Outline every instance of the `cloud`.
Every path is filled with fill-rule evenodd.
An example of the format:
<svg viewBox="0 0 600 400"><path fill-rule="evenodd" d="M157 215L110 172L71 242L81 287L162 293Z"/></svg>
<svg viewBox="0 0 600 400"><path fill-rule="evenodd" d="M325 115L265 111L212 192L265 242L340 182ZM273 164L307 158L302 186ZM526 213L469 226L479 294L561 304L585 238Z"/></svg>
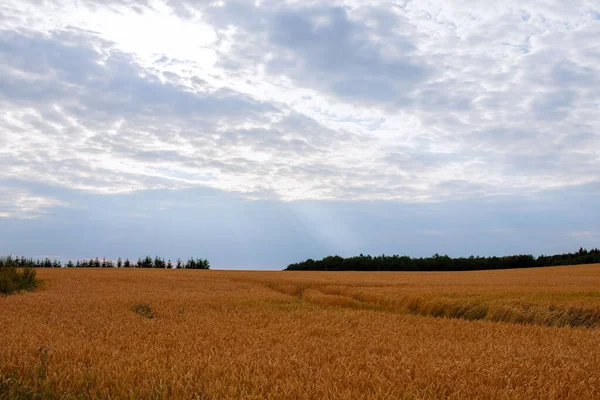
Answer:
<svg viewBox="0 0 600 400"><path fill-rule="evenodd" d="M404 162L402 177L414 176L410 184L414 187L418 178L432 195L440 182L458 179L469 182L476 188L484 185L494 193L597 181L599 159L579 144L576 135L584 134L589 144L600 145L600 135L597 131L599 95L596 89L600 77L598 45L593 39L600 29L595 13L596 3L582 1L568 5L558 2L542 6L534 2L509 2L491 7L481 7L474 3L409 3L396 7L374 2L365 6L350 2L331 6L314 3L287 5L240 6L230 1L222 7L201 7L218 28L234 26L234 34L226 38L234 43L222 56L222 66L227 70L245 71L250 77L262 68L271 80L287 79L296 87L313 91L306 101L316 103L319 97L327 98L316 110L324 120L359 121L352 114L367 110L382 120L373 131L380 152L396 147L394 163L390 158L377 158L387 163L376 167L380 174L389 174L400 165L398 159L424 160L428 162ZM417 124L406 126L406 120ZM547 161L553 159L558 167Z"/></svg>
<svg viewBox="0 0 600 400"><path fill-rule="evenodd" d="M203 186L244 193L251 198L430 201L537 192L599 181L600 163L596 149L600 146L599 50L596 38L600 32L597 1L505 2L491 5L474 2L403 2L393 5L382 2L262 2L169 0L165 1L117 0L106 2L91 0L84 2L55 1L39 2L10 1L0 8L0 72L0 160L4 176L104 193L161 188L168 189Z"/></svg>
<svg viewBox="0 0 600 400"><path fill-rule="evenodd" d="M4 32L0 41L0 60L3 64L0 79L0 101L4 106L0 126L2 138L8 145L0 157L3 162L5 177L42 181L99 192L123 191L163 187L177 188L201 184L245 192L267 189L278 196L286 196L285 191L275 190L283 181L288 182L293 178L286 173L310 164L327 166L332 150L358 145L360 138L350 133L329 130L315 121L280 104L262 102L227 88L210 88L206 91L195 91L182 85L163 81L138 65L132 57L115 49L113 45L88 32L62 31L45 35L29 32ZM297 187L310 192L315 176L298 176Z"/></svg>
<svg viewBox="0 0 600 400"><path fill-rule="evenodd" d="M68 206L69 202L59 200L54 197L42 195L34 193L27 187L20 187L0 185L0 221L2 218L23 219L28 219L41 217L54 208L59 207L64 207Z"/></svg>
<svg viewBox="0 0 600 400"><path fill-rule="evenodd" d="M301 83L332 93L338 97L363 104L369 101L392 105L403 105L409 101L407 95L428 76L428 72L422 60L414 60L415 46L403 34L401 20L394 23L384 23L387 16L370 12L365 17L373 21L375 28L370 29L368 25L354 22L350 18L361 10L350 14L346 8L315 8L280 11L274 14L267 29L268 42L273 44L272 57L266 61L266 68L273 74L284 74Z"/></svg>
<svg viewBox="0 0 600 400"><path fill-rule="evenodd" d="M190 8L198 7L215 28L220 38L218 44L221 57L217 64L229 73L260 74L259 70L263 70L274 79L281 76L292 80L296 85L313 89L359 105L366 104L390 107L405 105L413 100L409 97L411 91L431 74L427 61L419 56L406 31L413 31L409 22L391 13L392 8L368 7L350 8L342 4L324 5L318 3L288 4L276 2L266 2L257 7L245 2L227 2L223 5L214 6L182 1L177 4L187 4Z"/></svg>

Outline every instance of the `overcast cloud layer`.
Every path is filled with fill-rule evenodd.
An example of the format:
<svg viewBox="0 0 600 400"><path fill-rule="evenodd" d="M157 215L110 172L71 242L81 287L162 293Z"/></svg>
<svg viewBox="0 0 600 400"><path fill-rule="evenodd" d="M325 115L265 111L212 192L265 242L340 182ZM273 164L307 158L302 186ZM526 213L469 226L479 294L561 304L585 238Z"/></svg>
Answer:
<svg viewBox="0 0 600 400"><path fill-rule="evenodd" d="M101 196L161 191L212 190L241 199L275 203L292 201L365 202L389 201L402 204L486 201L565 193L580 187L595 196L600 178L600 5L597 1L471 1L325 2L154 0L4 0L0 6L0 220L42 218L55 210L86 207L64 193Z"/></svg>

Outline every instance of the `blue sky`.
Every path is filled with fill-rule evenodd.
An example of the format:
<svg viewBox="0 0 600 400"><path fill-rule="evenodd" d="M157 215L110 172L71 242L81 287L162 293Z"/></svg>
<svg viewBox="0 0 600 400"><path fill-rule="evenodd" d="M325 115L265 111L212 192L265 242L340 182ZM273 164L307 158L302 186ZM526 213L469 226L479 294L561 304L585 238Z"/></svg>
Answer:
<svg viewBox="0 0 600 400"><path fill-rule="evenodd" d="M600 131L600 7L596 1L513 1L486 3L471 1L325 2L153 0L73 1L7 1L0 8L0 253L74 258L154 255L209 258L215 268L282 268L292 262L333 254L392 253L425 256L438 252L453 255L547 254L600 246Z"/></svg>

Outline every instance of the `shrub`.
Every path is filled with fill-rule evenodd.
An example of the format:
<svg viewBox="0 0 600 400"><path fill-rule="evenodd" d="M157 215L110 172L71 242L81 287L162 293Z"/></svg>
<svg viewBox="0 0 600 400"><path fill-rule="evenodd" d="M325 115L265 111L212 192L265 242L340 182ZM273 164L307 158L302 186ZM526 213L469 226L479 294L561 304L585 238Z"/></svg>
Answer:
<svg viewBox="0 0 600 400"><path fill-rule="evenodd" d="M13 267L0 267L0 293L7 294L11 293L16 290L17 286L14 279L17 275L17 270Z"/></svg>
<svg viewBox="0 0 600 400"><path fill-rule="evenodd" d="M0 258L0 294L9 294L16 291L27 290L33 290L38 286L38 282L36 278L36 272L34 268L30 267L17 268L18 260L9 256Z"/></svg>
<svg viewBox="0 0 600 400"><path fill-rule="evenodd" d="M147 319L153 319L155 316L155 314L149 305L145 303L137 303L139 304L135 304L132 308L132 311L141 316Z"/></svg>

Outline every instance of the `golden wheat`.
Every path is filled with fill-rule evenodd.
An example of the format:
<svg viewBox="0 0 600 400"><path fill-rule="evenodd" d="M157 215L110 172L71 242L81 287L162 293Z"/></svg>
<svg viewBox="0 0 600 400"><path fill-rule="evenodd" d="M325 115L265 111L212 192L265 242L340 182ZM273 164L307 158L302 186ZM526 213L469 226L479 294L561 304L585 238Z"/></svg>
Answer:
<svg viewBox="0 0 600 400"><path fill-rule="evenodd" d="M386 398L600 398L600 328L595 328L600 304L600 265L519 270L440 273L288 272L246 272L162 270L39 270L44 286L36 292L0 297L0 388L6 397L38 393L50 397L151 399L184 398L218 399L229 398L367 399Z"/></svg>

